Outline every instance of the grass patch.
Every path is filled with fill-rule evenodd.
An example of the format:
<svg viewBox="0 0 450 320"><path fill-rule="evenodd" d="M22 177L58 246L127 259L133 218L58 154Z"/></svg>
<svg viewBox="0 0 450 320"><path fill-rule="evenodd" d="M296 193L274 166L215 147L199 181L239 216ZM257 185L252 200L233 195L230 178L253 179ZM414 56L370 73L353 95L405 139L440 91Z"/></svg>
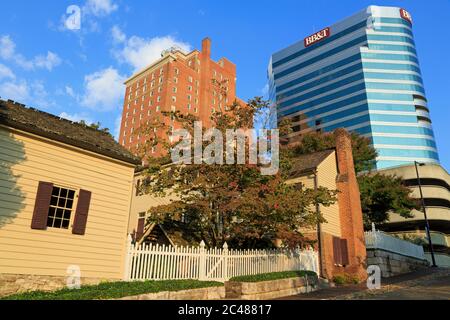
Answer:
<svg viewBox="0 0 450 320"><path fill-rule="evenodd" d="M35 291L12 295L1 298L0 300L84 300L107 299L115 299L130 296L167 291L175 291L219 286L223 286L222 283L210 281L186 280L168 280L164 281L123 282L117 282L103 283L96 285L82 286L78 291L77 289L71 290L67 288L51 292Z"/></svg>
<svg viewBox="0 0 450 320"><path fill-rule="evenodd" d="M315 276L316 274L315 272L311 271L287 271L285 272L279 272L262 274L245 276L240 276L231 278L230 281L241 282L258 282L275 280L282 279L300 277L304 277L307 275L311 276Z"/></svg>

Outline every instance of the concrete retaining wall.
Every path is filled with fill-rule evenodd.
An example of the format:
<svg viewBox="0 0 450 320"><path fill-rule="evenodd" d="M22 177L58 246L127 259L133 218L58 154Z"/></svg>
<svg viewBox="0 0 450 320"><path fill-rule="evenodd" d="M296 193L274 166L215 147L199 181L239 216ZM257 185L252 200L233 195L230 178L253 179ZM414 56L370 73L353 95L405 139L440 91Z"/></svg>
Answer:
<svg viewBox="0 0 450 320"><path fill-rule="evenodd" d="M386 251L378 249L367 249L367 265L378 265L380 268L382 277L385 278L397 275L414 271L418 269L427 267L429 264L427 260L421 260L416 258L404 256L399 254Z"/></svg>
<svg viewBox="0 0 450 320"><path fill-rule="evenodd" d="M225 298L225 287L221 286L216 287L212 287L196 289L176 291L170 291L154 293L145 294L117 299L118 300L219 300Z"/></svg>
<svg viewBox="0 0 450 320"><path fill-rule="evenodd" d="M279 298L289 296L316 291L318 288L318 278L315 276L308 276L306 277L301 277L259 282L235 282L231 281L225 283L226 294L226 298L232 299L253 300L262 300Z"/></svg>
<svg viewBox="0 0 450 320"><path fill-rule="evenodd" d="M66 277L35 275L9 274L0 274L0 297L30 291L53 291L67 287L67 277ZM116 281L118 280L91 278L81 278L81 285L93 285L98 284L103 281Z"/></svg>

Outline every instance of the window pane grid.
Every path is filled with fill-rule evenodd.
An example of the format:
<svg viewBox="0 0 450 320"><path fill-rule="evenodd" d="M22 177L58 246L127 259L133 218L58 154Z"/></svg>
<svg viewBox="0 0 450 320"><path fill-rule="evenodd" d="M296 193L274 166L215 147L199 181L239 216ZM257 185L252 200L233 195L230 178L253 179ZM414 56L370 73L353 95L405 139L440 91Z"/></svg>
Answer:
<svg viewBox="0 0 450 320"><path fill-rule="evenodd" d="M73 190L57 187L53 187L50 205L48 215L47 227L55 228L68 229L69 227L72 210L75 196L75 191Z"/></svg>

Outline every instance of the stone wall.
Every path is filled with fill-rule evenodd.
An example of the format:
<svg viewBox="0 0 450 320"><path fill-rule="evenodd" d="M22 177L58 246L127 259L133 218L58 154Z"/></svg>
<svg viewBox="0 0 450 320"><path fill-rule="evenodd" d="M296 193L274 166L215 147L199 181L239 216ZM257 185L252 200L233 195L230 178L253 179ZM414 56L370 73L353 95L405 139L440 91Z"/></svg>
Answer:
<svg viewBox="0 0 450 320"><path fill-rule="evenodd" d="M195 289L176 291L169 291L154 293L145 294L134 296L126 297L116 300L219 300L225 298L225 287L221 286L216 287L212 287Z"/></svg>
<svg viewBox="0 0 450 320"><path fill-rule="evenodd" d="M427 267L429 264L427 260L421 260L416 258L410 257L387 251L378 249L367 249L367 265L378 265L381 270L381 276L385 278L397 275L414 271L418 269Z"/></svg>
<svg viewBox="0 0 450 320"><path fill-rule="evenodd" d="M230 281L225 283L226 297L228 299L257 300L264 300L285 297L318 290L319 285L317 276L308 276L306 277L299 277L293 278L259 282L236 282Z"/></svg>
<svg viewBox="0 0 450 320"><path fill-rule="evenodd" d="M29 291L52 291L64 288L67 284L67 277L66 277L35 275L7 274L0 274L0 297ZM108 281L108 279L88 278L81 278L81 285L92 285L97 284L103 281ZM109 280L113 282L118 280Z"/></svg>

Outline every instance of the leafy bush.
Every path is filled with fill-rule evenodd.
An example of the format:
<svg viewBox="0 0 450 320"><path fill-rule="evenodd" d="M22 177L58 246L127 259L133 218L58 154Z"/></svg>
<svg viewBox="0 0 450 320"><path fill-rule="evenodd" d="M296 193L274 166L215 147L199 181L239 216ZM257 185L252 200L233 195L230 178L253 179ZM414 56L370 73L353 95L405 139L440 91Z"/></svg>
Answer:
<svg viewBox="0 0 450 320"><path fill-rule="evenodd" d="M360 282L358 278L355 276L354 276L347 274L337 274L339 275L335 275L332 280L337 285L358 284Z"/></svg>
<svg viewBox="0 0 450 320"><path fill-rule="evenodd" d="M288 271L286 272L280 272L261 274L256 275L240 276L231 278L230 281L243 282L258 282L275 280L299 277L304 277L307 275L312 276L316 276L316 273L312 271Z"/></svg>
<svg viewBox="0 0 450 320"><path fill-rule="evenodd" d="M167 280L165 281L122 282L110 282L101 283L97 285L83 286L79 289L69 289L67 288L51 292L36 291L17 294L1 298L0 300L85 300L108 299L112 299L149 293L153 293L167 291L175 291L210 287L221 286L224 284L217 282L209 282L194 280Z"/></svg>

